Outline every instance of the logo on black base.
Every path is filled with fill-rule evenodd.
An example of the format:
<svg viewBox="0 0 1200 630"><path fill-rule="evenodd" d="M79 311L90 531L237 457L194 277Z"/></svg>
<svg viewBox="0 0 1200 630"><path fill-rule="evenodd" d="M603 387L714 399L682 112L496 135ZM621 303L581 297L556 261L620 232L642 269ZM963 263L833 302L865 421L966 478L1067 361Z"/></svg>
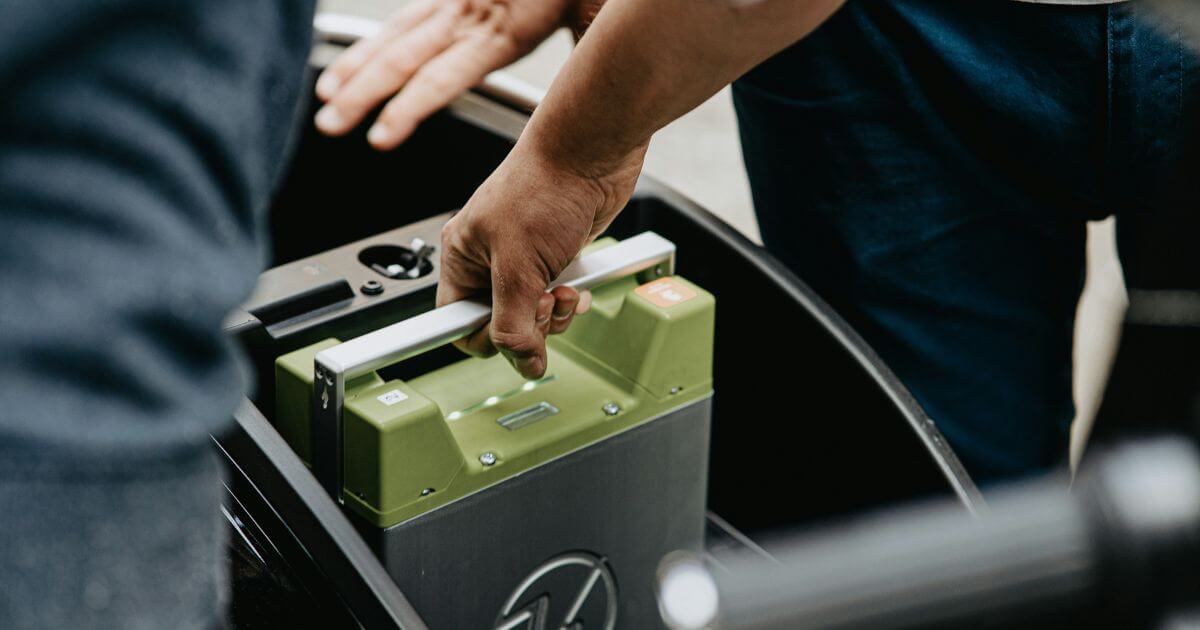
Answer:
<svg viewBox="0 0 1200 630"><path fill-rule="evenodd" d="M517 586L501 611L495 626L496 630L614 630L617 616L617 588L615 579L605 559L587 552L572 552L555 557L538 567Z"/></svg>

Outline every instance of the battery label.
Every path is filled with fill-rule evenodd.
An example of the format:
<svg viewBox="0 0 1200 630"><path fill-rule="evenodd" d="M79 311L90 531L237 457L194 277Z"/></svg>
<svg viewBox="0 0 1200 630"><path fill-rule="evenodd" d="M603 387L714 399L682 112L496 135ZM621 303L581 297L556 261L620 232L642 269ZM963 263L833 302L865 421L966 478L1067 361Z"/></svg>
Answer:
<svg viewBox="0 0 1200 630"><path fill-rule="evenodd" d="M672 278L664 278L639 286L634 292L658 307L665 308L686 302L696 297L696 292L682 283Z"/></svg>
<svg viewBox="0 0 1200 630"><path fill-rule="evenodd" d="M408 399L407 395L398 389L394 389L376 397L383 405L391 406Z"/></svg>

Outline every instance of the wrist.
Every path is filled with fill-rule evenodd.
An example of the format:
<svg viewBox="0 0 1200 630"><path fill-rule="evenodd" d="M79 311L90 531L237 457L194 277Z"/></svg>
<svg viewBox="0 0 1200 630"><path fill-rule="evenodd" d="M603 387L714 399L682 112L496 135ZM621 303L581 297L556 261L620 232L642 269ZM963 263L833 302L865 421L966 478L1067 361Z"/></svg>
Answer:
<svg viewBox="0 0 1200 630"><path fill-rule="evenodd" d="M617 175L627 175L630 168L640 169L650 138L623 137L618 133L610 134L598 133L595 127L562 123L548 110L539 110L534 115L517 142L514 152L522 152L548 167L572 176L590 179L604 179Z"/></svg>
<svg viewBox="0 0 1200 630"><path fill-rule="evenodd" d="M593 237L605 228L608 224L625 205L632 194L641 172L646 145L616 154L612 158L596 159L592 153L586 160L561 156L562 145L551 142L543 143L532 134L523 136L491 179L503 182L510 187L526 187L525 196L545 194L547 205L555 208L555 212L564 217L573 217L592 227L589 235Z"/></svg>

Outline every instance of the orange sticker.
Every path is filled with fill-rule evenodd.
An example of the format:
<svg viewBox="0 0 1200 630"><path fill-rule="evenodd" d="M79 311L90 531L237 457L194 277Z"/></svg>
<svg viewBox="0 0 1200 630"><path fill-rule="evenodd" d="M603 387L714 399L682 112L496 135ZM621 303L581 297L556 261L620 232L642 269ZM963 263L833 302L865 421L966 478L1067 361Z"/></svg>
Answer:
<svg viewBox="0 0 1200 630"><path fill-rule="evenodd" d="M658 307L665 308L680 304L696 297L695 291L672 278L663 278L638 287L634 292Z"/></svg>

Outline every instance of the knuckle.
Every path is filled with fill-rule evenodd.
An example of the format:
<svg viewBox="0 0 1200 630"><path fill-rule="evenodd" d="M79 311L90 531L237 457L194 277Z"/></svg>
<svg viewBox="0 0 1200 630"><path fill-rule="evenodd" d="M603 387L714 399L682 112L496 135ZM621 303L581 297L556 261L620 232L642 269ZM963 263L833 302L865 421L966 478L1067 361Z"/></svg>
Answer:
<svg viewBox="0 0 1200 630"><path fill-rule="evenodd" d="M384 72L394 77L399 77L406 76L415 70L415 63L414 58L410 52L402 47L391 47L381 56L380 60L381 66Z"/></svg>
<svg viewBox="0 0 1200 630"><path fill-rule="evenodd" d="M453 92L455 88L454 81L454 77L449 73L426 72L419 72L414 79L415 86L418 82L427 94L444 94Z"/></svg>
<svg viewBox="0 0 1200 630"><path fill-rule="evenodd" d="M521 357L535 355L540 348L536 339L530 335L494 328L491 332L491 339L494 346L511 354Z"/></svg>
<svg viewBox="0 0 1200 630"><path fill-rule="evenodd" d="M442 227L440 236L442 245L443 252L460 253L466 249L466 245L470 238L470 233L466 224L457 217L453 218Z"/></svg>
<svg viewBox="0 0 1200 630"><path fill-rule="evenodd" d="M336 95L331 103L346 117L355 118L359 116L370 108L371 103L368 97L364 95L360 86L351 85L349 88L342 91Z"/></svg>
<svg viewBox="0 0 1200 630"><path fill-rule="evenodd" d="M455 347L461 351L471 356L482 358L488 358L498 353L497 348L485 337L481 339L465 339L454 342Z"/></svg>
<svg viewBox="0 0 1200 630"><path fill-rule="evenodd" d="M544 292L551 279L536 259L532 259L508 252L502 252L500 256L494 257L492 265L497 287L502 294L510 296L537 296Z"/></svg>
<svg viewBox="0 0 1200 630"><path fill-rule="evenodd" d="M442 226L441 231L442 238L454 233L459 230L462 223L462 216L461 212L454 215Z"/></svg>
<svg viewBox="0 0 1200 630"><path fill-rule="evenodd" d="M449 248L458 244L454 242L457 238L457 233L458 229L455 223L456 218L453 218L441 227L440 234L440 239L443 249Z"/></svg>
<svg viewBox="0 0 1200 630"><path fill-rule="evenodd" d="M367 46L368 40L364 40L363 45L352 46L336 59L331 68L340 74L346 73L352 68L358 67L368 61L369 57Z"/></svg>
<svg viewBox="0 0 1200 630"><path fill-rule="evenodd" d="M490 218L487 212L482 216L471 217L471 220L464 219L460 228L464 235L474 240L490 241L499 235L499 231Z"/></svg>

